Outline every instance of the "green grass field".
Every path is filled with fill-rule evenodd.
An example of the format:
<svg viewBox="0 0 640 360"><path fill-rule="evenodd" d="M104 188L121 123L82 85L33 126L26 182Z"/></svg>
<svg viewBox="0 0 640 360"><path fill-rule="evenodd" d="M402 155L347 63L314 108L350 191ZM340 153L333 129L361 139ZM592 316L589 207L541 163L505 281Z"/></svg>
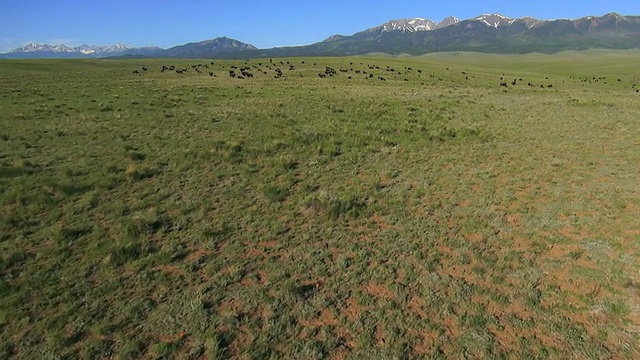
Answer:
<svg viewBox="0 0 640 360"><path fill-rule="evenodd" d="M549 358L632 358L640 356L640 95L634 88L640 81L640 52L589 51L544 55L441 54L402 58L380 57L269 59L243 61L191 60L60 60L0 61L0 358L36 359L115 358L194 359ZM250 68L253 78L230 78L231 66ZM160 72L163 65L189 69L186 73ZM336 70L335 76L319 77L328 66Z"/></svg>

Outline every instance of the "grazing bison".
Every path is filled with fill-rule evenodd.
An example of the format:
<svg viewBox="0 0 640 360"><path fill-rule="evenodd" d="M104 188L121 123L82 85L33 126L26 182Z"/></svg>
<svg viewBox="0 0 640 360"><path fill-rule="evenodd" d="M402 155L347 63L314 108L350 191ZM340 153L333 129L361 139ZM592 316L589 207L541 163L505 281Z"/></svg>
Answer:
<svg viewBox="0 0 640 360"><path fill-rule="evenodd" d="M500 86L502 87L506 87L504 88L508 87L507 82L500 82Z"/></svg>
<svg viewBox="0 0 640 360"><path fill-rule="evenodd" d="M148 68L143 66L142 69L143 71L147 71L148 69Z"/></svg>
<svg viewBox="0 0 640 360"><path fill-rule="evenodd" d="M140 75L138 74L140 74L138 70L133 70L132 73Z"/></svg>

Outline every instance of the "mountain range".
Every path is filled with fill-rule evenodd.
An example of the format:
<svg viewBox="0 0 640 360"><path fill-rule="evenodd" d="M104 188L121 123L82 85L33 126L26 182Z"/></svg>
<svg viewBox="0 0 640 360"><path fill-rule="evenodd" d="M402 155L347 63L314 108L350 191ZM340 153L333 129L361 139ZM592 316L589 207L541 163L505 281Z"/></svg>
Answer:
<svg viewBox="0 0 640 360"><path fill-rule="evenodd" d="M243 58L301 56L344 56L378 52L394 54L404 53L413 55L441 51L473 51L503 53L521 53L536 52L551 53L564 50L578 50L592 48L617 49L640 48L640 16L624 16L613 12L602 16L591 16L575 19L540 20L531 17L511 18L498 14L484 14L464 21L454 17L446 18L439 22L422 18L390 20L380 25L349 35L333 35L320 42L309 45L260 49L237 40L224 37L181 45L166 49L151 47L133 48L125 45L99 46L84 45L73 47L62 45L30 44L5 54L0 54L0 58L66 58L133 57L212 58Z"/></svg>
<svg viewBox="0 0 640 360"><path fill-rule="evenodd" d="M123 55L128 54L128 55L151 56L164 49L155 46L135 48L120 44L113 45L109 46L83 45L72 47L64 45L52 45L31 43L5 54L1 54L0 57L7 58L70 58L85 57L98 58Z"/></svg>

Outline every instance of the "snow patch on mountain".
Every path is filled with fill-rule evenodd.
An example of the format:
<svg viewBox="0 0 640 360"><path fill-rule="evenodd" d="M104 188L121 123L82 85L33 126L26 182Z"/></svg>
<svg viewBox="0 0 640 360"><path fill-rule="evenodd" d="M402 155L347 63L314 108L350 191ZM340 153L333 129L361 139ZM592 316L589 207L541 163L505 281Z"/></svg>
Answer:
<svg viewBox="0 0 640 360"><path fill-rule="evenodd" d="M429 31L435 29L437 24L433 21L428 19L418 18L413 18L409 19L401 19L391 20L379 26L366 30L370 33L379 32L381 33L393 31L409 32L411 33L421 31Z"/></svg>
<svg viewBox="0 0 640 360"><path fill-rule="evenodd" d="M498 28L500 26L508 26L518 19L509 18L504 16L500 14L483 14L473 19L474 20L479 21L490 27Z"/></svg>

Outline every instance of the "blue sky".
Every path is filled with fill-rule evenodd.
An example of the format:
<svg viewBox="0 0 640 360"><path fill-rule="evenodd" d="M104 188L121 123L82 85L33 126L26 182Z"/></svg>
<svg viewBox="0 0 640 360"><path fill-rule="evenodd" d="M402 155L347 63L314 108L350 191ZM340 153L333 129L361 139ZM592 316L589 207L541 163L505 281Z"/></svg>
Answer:
<svg viewBox="0 0 640 360"><path fill-rule="evenodd" d="M6 52L30 42L73 45L83 44L108 45L119 43L135 46L156 45L165 48L186 43L226 36L264 48L292 45L304 45L320 41L334 34L348 35L381 24L390 19L420 17L439 21L448 16L455 16L461 19L471 18L484 13L499 13L511 17L531 16L542 19L573 18L591 15L601 15L613 11L626 15L640 15L640 0L588 0L574 1L552 0L523 1L517 0L437 0L386 1L376 0L341 1L271 0L264 1L244 0L187 1L170 0L0 0L0 52Z"/></svg>

